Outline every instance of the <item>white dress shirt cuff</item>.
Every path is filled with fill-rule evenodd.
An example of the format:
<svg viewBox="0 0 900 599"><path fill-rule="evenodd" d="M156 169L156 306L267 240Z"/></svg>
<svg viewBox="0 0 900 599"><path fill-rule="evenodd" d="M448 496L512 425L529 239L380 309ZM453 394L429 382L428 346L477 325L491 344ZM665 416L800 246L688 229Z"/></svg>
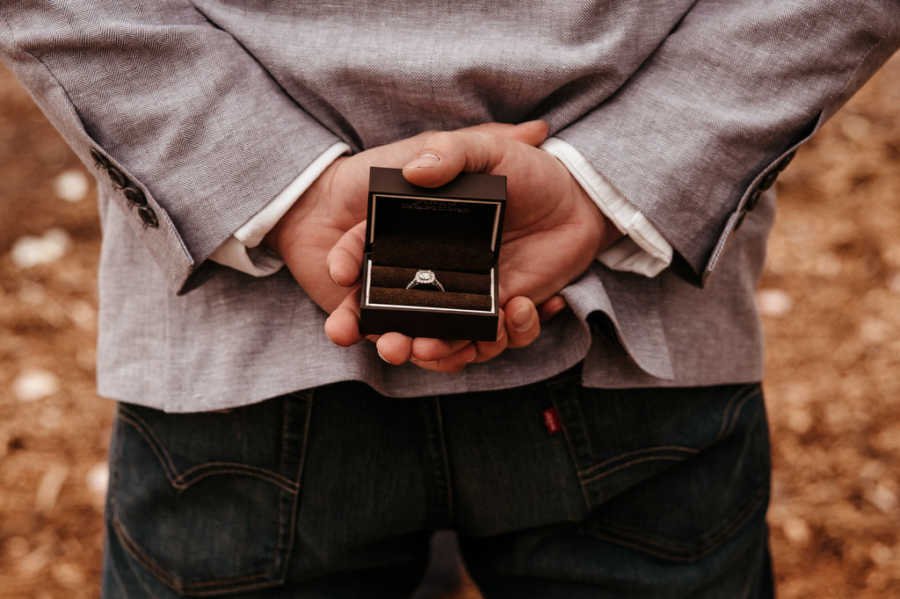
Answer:
<svg viewBox="0 0 900 599"><path fill-rule="evenodd" d="M597 260L611 269L632 272L649 277L655 276L669 266L672 260L673 249L646 217L624 197L571 145L561 139L550 137L542 144L541 148L559 159L601 211L625 236L597 256Z"/></svg>
<svg viewBox="0 0 900 599"><path fill-rule="evenodd" d="M209 259L218 263L257 277L269 276L280 270L284 264L280 257L268 249L260 246L264 236L268 233L321 174L340 156L350 152L350 147L341 141L329 148L314 161L276 197L213 252Z"/></svg>

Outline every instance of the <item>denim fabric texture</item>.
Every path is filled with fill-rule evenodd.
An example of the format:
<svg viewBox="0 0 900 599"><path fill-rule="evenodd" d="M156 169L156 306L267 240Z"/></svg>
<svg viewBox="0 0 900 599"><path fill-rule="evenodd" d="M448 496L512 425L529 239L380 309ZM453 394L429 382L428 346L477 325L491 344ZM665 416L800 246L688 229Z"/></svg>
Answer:
<svg viewBox="0 0 900 599"><path fill-rule="evenodd" d="M508 390L412 399L386 398L360 383L339 383L224 412L169 414L149 408L120 403L113 436L103 586L105 599L193 596L332 598L410 597L427 566L429 538L434 530L456 529L463 559L486 598L761 598L774 596L765 517L769 491L769 444L762 390L758 384L672 389L606 390L582 388L578 368L547 381Z"/></svg>

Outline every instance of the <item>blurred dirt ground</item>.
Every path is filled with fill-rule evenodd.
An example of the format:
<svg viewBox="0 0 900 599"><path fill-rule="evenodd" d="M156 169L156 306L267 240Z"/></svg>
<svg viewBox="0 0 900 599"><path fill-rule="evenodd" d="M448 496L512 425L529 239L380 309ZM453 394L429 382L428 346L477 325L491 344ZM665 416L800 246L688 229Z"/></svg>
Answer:
<svg viewBox="0 0 900 599"><path fill-rule="evenodd" d="M894 58L802 151L780 179L780 206L768 264L759 295L767 337L767 392L774 452L774 495L770 518L779 592L781 598L900 598L900 185L900 56ZM96 317L95 272L100 243L92 179L9 74L0 69L0 597L85 598L98 596L105 452L113 405L94 392ZM478 596L471 586L452 596Z"/></svg>

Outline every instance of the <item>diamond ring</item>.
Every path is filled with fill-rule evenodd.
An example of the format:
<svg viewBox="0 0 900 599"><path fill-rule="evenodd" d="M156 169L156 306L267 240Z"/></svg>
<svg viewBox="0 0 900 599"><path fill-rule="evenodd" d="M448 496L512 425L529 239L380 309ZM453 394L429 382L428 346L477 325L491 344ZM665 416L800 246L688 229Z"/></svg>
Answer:
<svg viewBox="0 0 900 599"><path fill-rule="evenodd" d="M438 280L434 272L430 270L418 270L412 280L407 284L406 289L411 289L420 286L432 286L438 289L439 291L444 292L445 290L443 286Z"/></svg>

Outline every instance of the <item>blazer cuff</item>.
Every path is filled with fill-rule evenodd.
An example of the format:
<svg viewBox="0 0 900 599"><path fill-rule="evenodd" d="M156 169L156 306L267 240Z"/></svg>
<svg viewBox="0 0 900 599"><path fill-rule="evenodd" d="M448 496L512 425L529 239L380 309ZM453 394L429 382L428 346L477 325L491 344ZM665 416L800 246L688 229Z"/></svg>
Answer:
<svg viewBox="0 0 900 599"><path fill-rule="evenodd" d="M541 148L559 159L601 211L625 236L597 256L597 260L611 269L636 273L653 278L671 264L673 253L672 247L642 213L620 193L598 172L591 165L577 149L559 138L551 137L542 144Z"/></svg>
<svg viewBox="0 0 900 599"><path fill-rule="evenodd" d="M273 274L282 268L284 264L283 260L268 248L259 247L266 234L270 231L320 175L339 157L352 149L345 143L339 142L332 145L316 159L296 178L268 204L259 211L211 254L209 259L220 264L240 271L255 277L264 277Z"/></svg>

